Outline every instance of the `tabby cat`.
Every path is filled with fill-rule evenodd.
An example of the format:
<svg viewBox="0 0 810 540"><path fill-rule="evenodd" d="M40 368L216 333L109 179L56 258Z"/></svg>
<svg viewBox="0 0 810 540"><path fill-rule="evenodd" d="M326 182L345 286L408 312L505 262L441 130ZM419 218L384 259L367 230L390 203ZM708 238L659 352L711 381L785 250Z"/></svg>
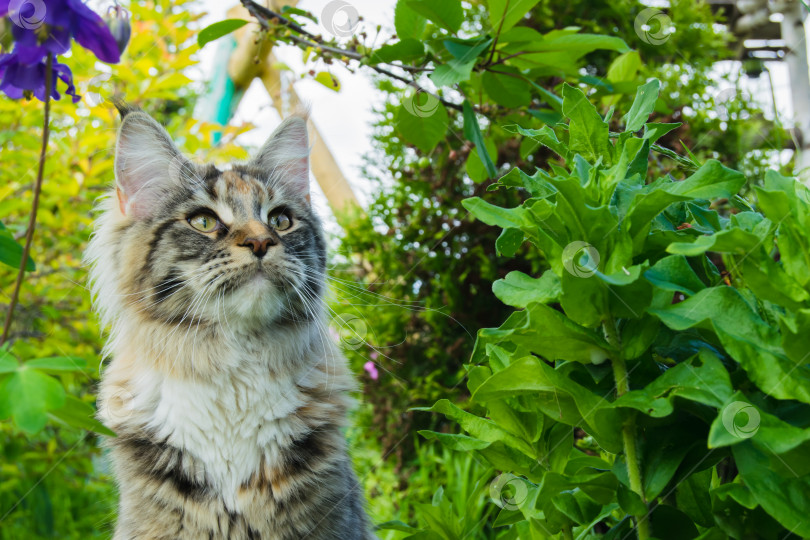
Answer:
<svg viewBox="0 0 810 540"><path fill-rule="evenodd" d="M112 329L105 351L112 359L104 371L99 392L99 418L118 435L107 442L121 497L114 539L373 539L342 432L354 383L344 360L324 329L325 245L322 227L309 202L308 141L305 114L288 117L251 161L223 168L196 165L183 157L163 127L142 110L121 105L122 120L115 154L115 189L105 198L87 254L95 305L103 324Z"/></svg>

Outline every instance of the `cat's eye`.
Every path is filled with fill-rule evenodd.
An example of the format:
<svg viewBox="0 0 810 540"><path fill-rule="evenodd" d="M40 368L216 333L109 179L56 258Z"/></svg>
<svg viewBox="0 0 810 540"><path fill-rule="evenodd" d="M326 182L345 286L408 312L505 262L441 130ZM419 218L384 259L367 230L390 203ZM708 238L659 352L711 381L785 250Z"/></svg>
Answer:
<svg viewBox="0 0 810 540"><path fill-rule="evenodd" d="M209 233L218 230L221 225L217 219L210 214L200 213L188 218L188 223L195 229L201 232Z"/></svg>
<svg viewBox="0 0 810 540"><path fill-rule="evenodd" d="M290 228L293 223L292 218L288 210L283 209L272 211L269 217L269 225L278 231L284 231Z"/></svg>

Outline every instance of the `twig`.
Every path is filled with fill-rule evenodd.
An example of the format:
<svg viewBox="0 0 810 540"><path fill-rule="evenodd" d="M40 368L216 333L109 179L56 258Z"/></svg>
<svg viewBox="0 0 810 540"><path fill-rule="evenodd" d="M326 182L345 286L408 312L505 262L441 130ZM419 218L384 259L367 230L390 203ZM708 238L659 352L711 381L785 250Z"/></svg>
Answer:
<svg viewBox="0 0 810 540"><path fill-rule="evenodd" d="M463 110L462 105L451 102L423 88L415 82L379 66L365 63L366 57L356 51L325 45L322 38L307 31L296 23L252 0L240 0L242 4L264 29L268 29L271 21L276 21L281 25L310 39L291 34L285 37L298 44L328 52L339 56L343 56L359 62L362 66L370 68L380 74L404 83L414 88L419 92L427 94L438 100L445 106L459 111ZM394 64L389 65L408 71L424 71L424 68Z"/></svg>
<svg viewBox="0 0 810 540"><path fill-rule="evenodd" d="M52 86L52 73L53 54L49 53L47 57L45 79L44 116L44 123L42 137L42 142L37 177L34 187L34 197L29 218L28 228L20 265L5 320L0 345L4 344L8 336L15 307L18 301L26 266L29 256L35 228L43 178L44 166L49 136L50 95Z"/></svg>

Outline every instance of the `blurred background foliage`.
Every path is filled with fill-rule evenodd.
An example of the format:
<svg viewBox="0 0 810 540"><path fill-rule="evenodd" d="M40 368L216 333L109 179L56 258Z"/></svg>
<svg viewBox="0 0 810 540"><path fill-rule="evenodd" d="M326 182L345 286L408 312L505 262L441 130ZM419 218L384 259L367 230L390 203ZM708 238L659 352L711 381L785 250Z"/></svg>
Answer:
<svg viewBox="0 0 810 540"><path fill-rule="evenodd" d="M490 284L514 269L533 275L543 269L540 259L526 250L505 261L494 250L498 231L470 218L459 201L485 192L489 184L475 151L462 135L462 113L450 109L447 135L429 152L403 142L396 124L404 88L386 79L377 80L379 90L390 97L376 115L375 146L367 155L364 173L378 188L364 215L348 216L332 265L334 314L363 338L361 344L343 336L347 354L363 383L362 400L349 433L360 478L364 483L374 521L413 520L441 484L448 498L467 508L469 523L483 523L493 508L478 481L489 469L471 454L452 452L420 439L418 430L452 431L458 429L434 415L409 411L443 397L458 403L466 398L462 365L469 359L477 328L498 326L512 309L492 299ZM196 99L206 90L188 76L196 63L199 6L188 0L132 1L132 40L119 65L105 66L77 46L70 60L82 101L77 107L64 100L53 103L51 141L34 250L38 269L27 276L11 335L13 355L23 359L53 356L81 357L87 361L87 370L57 374L68 393L92 405L100 367L101 331L92 315L81 256L91 230L93 204L111 182L117 115L106 98L119 92L161 121L189 154L219 161L246 158L247 151L234 145L233 138L251 126L226 127L221 143L210 149L211 134L218 127L191 119ZM652 76L663 82L656 118L659 122L685 122L658 143L683 153L681 142L701 159L716 157L755 180L768 166L790 171L792 163L777 161L787 135L743 92L719 110L716 89L721 83L738 88L737 72L718 82L715 63L733 55L732 38L707 4L675 0L667 13L678 30L662 45L651 46L637 36L632 22L644 6L632 0L541 0L522 24L543 33L576 25L586 32L616 36L628 43L631 52L595 51L581 59L568 80L590 86L605 112L612 106L627 111L637 86ZM115 490L103 461L96 435L63 425L55 416L41 432L25 433L9 421L0 421L0 538L108 538L115 515ZM42 103L0 99L0 219L18 239L24 231L39 148ZM481 74L476 73L459 87L489 117L485 141L500 173L517 166L526 171L551 159L550 151L523 143L501 125L542 128L542 109L535 115L496 103L482 91ZM465 4L465 34L476 35L490 29L485 7L479 3ZM510 208L521 202L513 189L488 193L490 203ZM564 80L551 74L534 81L556 94ZM16 272L1 267L0 289L10 292ZM744 70L761 74L762 65L745 64ZM370 360L378 371L364 370ZM658 163L662 172L672 163Z"/></svg>

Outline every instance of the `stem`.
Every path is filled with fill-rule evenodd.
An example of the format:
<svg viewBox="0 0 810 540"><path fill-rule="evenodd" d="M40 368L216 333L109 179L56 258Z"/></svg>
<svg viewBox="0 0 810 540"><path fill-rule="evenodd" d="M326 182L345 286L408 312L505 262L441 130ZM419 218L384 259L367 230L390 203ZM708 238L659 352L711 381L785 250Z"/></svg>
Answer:
<svg viewBox="0 0 810 540"><path fill-rule="evenodd" d="M568 525L564 525L562 528L563 536L564 540L573 540L572 526Z"/></svg>
<svg viewBox="0 0 810 540"><path fill-rule="evenodd" d="M3 329L0 345L6 342L9 332L14 310L18 301L26 266L29 256L35 228L43 178L44 166L49 135L50 95L52 87L52 72L53 54L49 52L46 63L44 109L44 121L42 137L42 143L39 161L37 177L34 187L34 197L30 213L26 237L19 269L6 316Z"/></svg>
<svg viewBox="0 0 810 540"><path fill-rule="evenodd" d="M623 448L626 460L631 491L637 493L646 507L647 503L643 488L640 462L637 451L637 439L635 415L632 411L629 417L622 427ZM603 324L608 342L617 350L612 362L617 398L629 392L628 372L621 348L621 343L616 330L615 322L611 317ZM650 536L649 522L646 515L642 516L635 516L638 540L647 540Z"/></svg>

